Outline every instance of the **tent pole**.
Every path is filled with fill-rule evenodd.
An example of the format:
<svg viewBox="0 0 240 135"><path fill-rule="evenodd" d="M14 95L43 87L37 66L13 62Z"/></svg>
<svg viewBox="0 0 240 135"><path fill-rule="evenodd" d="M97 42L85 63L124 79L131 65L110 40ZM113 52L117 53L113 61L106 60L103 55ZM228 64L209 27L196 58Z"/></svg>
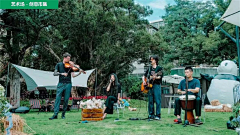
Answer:
<svg viewBox="0 0 240 135"><path fill-rule="evenodd" d="M96 99L96 94L97 82L97 67L95 70L96 73L95 78L96 76L95 81L95 97Z"/></svg>
<svg viewBox="0 0 240 135"><path fill-rule="evenodd" d="M240 69L240 51L239 40L239 28L240 27L236 26L236 41L237 47L238 59L238 63ZM240 70L239 70L238 74L239 73L238 75L240 76Z"/></svg>
<svg viewBox="0 0 240 135"><path fill-rule="evenodd" d="M219 29L227 36L234 42L235 42L237 47L238 61L238 68L239 68L238 72L238 76L240 76L240 53L239 38L239 28L240 27L236 26L236 39L235 39L229 34L224 30L220 27L225 23L225 21L223 22L218 26L214 29L216 30L220 30Z"/></svg>
<svg viewBox="0 0 240 135"><path fill-rule="evenodd" d="M219 26L215 27L215 31L216 31L220 30L234 42L236 43L236 39L235 39L222 28L222 27L225 23L227 21L223 21Z"/></svg>
<svg viewBox="0 0 240 135"><path fill-rule="evenodd" d="M6 85L5 98L7 95L8 86L9 76L9 62L8 64L8 68L7 77Z"/></svg>
<svg viewBox="0 0 240 135"><path fill-rule="evenodd" d="M173 96L175 93L174 86L173 82L172 84Z"/></svg>
<svg viewBox="0 0 240 135"><path fill-rule="evenodd" d="M220 27L220 30L227 36L234 42L236 43L236 39L233 38L233 37Z"/></svg>
<svg viewBox="0 0 240 135"><path fill-rule="evenodd" d="M220 25L215 28L215 30L219 30L220 28L226 21L223 21Z"/></svg>

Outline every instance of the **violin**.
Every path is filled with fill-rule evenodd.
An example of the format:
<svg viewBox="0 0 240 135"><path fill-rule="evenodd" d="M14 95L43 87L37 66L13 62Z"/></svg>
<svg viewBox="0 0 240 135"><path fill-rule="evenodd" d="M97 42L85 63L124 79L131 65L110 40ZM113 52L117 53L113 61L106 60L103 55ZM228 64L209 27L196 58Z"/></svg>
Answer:
<svg viewBox="0 0 240 135"><path fill-rule="evenodd" d="M64 64L65 68L69 68L70 70L70 68L74 71L79 71L79 70L85 74L86 74L86 72L76 65L74 63L73 67L70 63L66 63Z"/></svg>

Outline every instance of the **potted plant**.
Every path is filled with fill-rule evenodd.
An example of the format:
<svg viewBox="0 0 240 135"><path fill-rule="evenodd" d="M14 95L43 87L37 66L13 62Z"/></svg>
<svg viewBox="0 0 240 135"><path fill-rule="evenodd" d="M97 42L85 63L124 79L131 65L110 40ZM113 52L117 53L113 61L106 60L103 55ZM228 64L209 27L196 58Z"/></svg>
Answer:
<svg viewBox="0 0 240 135"><path fill-rule="evenodd" d="M230 125L229 125L231 129L235 129L238 134L240 135L240 114L239 116L240 112L240 103L236 103L233 107L233 114L230 118Z"/></svg>
<svg viewBox="0 0 240 135"><path fill-rule="evenodd" d="M12 115L9 111L9 110L12 106L8 103L6 98L5 95L5 90L3 86L1 84L0 86L0 127L1 125L0 133L3 133L4 131L4 125L3 121L4 123L3 118L6 117L7 117L8 122L9 120L9 125L7 129L6 128L7 132L7 135L10 134L10 129L11 129L13 125L12 124Z"/></svg>

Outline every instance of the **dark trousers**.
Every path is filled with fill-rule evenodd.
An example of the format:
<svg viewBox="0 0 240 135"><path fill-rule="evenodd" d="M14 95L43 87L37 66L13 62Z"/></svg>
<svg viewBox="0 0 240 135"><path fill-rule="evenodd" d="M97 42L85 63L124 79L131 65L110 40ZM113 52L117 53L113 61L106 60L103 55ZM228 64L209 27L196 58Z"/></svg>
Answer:
<svg viewBox="0 0 240 135"><path fill-rule="evenodd" d="M105 103L106 107L106 109L104 113L111 114L113 114L113 107L114 103L118 102L117 101L117 98L113 96L108 96L108 97Z"/></svg>
<svg viewBox="0 0 240 135"><path fill-rule="evenodd" d="M196 115L197 116L201 116L201 109L202 101L200 97L197 97L195 103L195 109L194 107ZM176 98L175 101L175 106L174 115L176 116L181 114L181 100L178 98Z"/></svg>
<svg viewBox="0 0 240 135"><path fill-rule="evenodd" d="M161 117L161 85L155 84L154 84L152 89L148 92L148 98L149 102L148 107L148 111L150 116L154 116L154 100L156 103L156 116Z"/></svg>
<svg viewBox="0 0 240 135"><path fill-rule="evenodd" d="M62 96L63 91L64 93L64 101L62 114L64 115L67 109L69 97L70 97L72 85L71 83L58 83L57 87L57 91L55 103L54 108L54 115L58 115L60 104Z"/></svg>

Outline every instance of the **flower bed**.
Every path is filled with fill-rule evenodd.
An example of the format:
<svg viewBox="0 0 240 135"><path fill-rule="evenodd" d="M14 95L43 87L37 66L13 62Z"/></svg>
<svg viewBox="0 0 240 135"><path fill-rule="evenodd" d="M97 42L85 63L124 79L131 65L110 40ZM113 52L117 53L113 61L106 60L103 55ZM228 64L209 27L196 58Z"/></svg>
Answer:
<svg viewBox="0 0 240 135"><path fill-rule="evenodd" d="M91 98L100 99L107 99L107 96L95 96L97 97L93 96L84 96L83 98L79 97L73 97L75 98L70 97L69 100L76 99L74 100L83 99L93 99ZM124 97L121 99L130 99L130 97Z"/></svg>

